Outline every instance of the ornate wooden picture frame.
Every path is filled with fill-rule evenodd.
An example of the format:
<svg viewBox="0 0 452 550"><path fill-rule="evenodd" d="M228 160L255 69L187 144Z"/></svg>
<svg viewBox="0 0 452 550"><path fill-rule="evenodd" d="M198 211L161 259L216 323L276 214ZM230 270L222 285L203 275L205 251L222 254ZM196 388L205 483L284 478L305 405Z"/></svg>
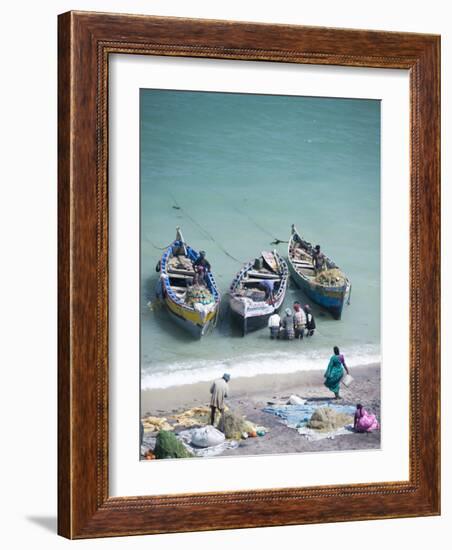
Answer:
<svg viewBox="0 0 452 550"><path fill-rule="evenodd" d="M440 514L440 122L440 37L430 35L126 15L71 12L59 16L58 191L59 224L58 263L59 286L58 347L58 441L59 459L58 482L58 532L65 537L78 538L283 525L431 515ZM410 432L409 481L394 482L137 497L110 497L108 478L109 449L108 440L109 371L108 336L108 95L109 55L128 54L193 57L359 67L406 69L410 74L410 144Z"/></svg>

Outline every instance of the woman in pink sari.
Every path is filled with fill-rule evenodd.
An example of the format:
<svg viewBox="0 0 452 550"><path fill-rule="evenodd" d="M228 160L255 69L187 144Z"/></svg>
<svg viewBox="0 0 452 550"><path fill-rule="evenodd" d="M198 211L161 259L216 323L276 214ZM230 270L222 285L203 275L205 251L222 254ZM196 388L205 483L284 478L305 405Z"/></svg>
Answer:
<svg viewBox="0 0 452 550"><path fill-rule="evenodd" d="M379 424L375 415L368 412L361 404L357 404L354 420L354 430L357 432L371 432L374 430L379 429Z"/></svg>

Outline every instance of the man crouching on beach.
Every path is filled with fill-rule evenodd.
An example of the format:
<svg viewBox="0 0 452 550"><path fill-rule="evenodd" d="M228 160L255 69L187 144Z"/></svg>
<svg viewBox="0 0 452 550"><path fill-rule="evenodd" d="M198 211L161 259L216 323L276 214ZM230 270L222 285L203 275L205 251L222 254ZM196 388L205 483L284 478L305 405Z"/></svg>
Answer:
<svg viewBox="0 0 452 550"><path fill-rule="evenodd" d="M211 397L210 403L211 413L211 420L210 424L213 426L214 425L215 417L216 410L218 409L222 417L225 405L224 401L228 394L228 383L230 379L230 374L225 373L221 379L215 380L212 384L210 389Z"/></svg>

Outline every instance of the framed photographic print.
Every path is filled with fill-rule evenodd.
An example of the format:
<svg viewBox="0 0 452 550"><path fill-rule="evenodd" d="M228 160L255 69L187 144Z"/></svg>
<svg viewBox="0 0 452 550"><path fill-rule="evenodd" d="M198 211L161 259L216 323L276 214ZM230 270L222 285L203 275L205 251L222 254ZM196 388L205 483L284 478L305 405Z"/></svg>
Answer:
<svg viewBox="0 0 452 550"><path fill-rule="evenodd" d="M81 12L70 12L59 16L59 534L76 538L265 526L439 514L439 317L439 36Z"/></svg>

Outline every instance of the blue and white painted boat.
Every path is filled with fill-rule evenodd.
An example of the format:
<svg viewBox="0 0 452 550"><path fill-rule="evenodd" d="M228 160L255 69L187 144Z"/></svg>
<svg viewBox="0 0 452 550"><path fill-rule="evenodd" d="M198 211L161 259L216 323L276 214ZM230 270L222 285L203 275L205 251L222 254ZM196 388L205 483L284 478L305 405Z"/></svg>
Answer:
<svg viewBox="0 0 452 550"><path fill-rule="evenodd" d="M260 257L252 260L242 267L233 280L230 286L230 306L233 319L239 324L243 336L250 332L267 326L268 320L272 314L280 309L285 297L289 273L287 263L277 252L262 252ZM271 281L274 289L270 298L262 287L262 281Z"/></svg>
<svg viewBox="0 0 452 550"><path fill-rule="evenodd" d="M157 288L157 294L166 306L170 315L178 324L198 338L206 334L215 326L219 312L220 302L220 295L212 272L208 270L205 274L205 287L209 295L209 299L205 301L201 300L196 303L188 299L191 290L195 288L193 284L196 276L193 263L200 257L199 252L186 244L179 227L177 228L176 239L164 252L161 259L157 265L157 269L160 273L160 278ZM197 287L202 293L203 287Z"/></svg>
<svg viewBox="0 0 452 550"><path fill-rule="evenodd" d="M293 280L304 292L312 301L327 309L336 320L340 320L342 313L344 302L350 297L351 286L350 282L346 276L342 279L338 280L335 285L327 284L319 281L316 275L313 263L313 255L314 249L310 243L303 239L293 224L292 224L292 232L288 246L288 263ZM339 269L337 265L329 258L325 255L325 262L327 269Z"/></svg>

